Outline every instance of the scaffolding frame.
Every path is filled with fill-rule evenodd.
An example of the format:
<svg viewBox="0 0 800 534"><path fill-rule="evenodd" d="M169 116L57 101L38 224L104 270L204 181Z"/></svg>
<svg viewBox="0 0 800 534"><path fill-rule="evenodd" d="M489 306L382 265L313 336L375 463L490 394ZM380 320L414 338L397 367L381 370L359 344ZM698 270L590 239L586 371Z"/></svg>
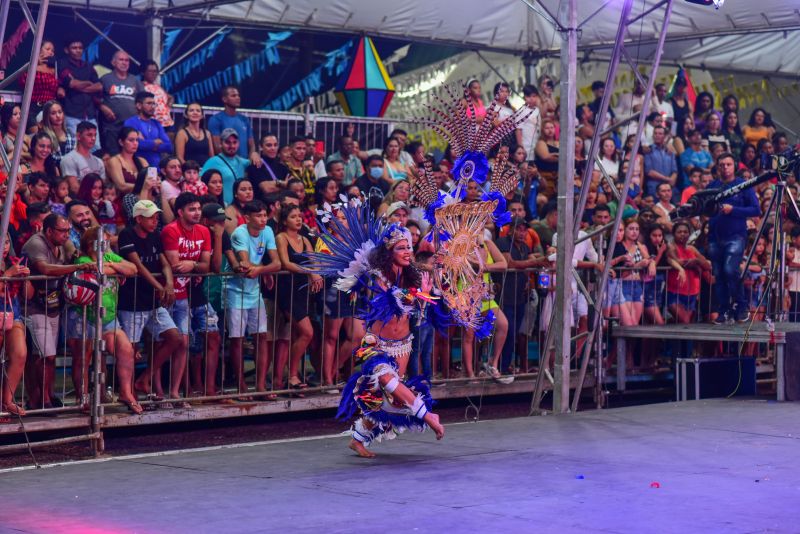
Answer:
<svg viewBox="0 0 800 534"><path fill-rule="evenodd" d="M549 329L540 353L540 365L547 361L551 346L555 345L555 359L553 411L557 413L576 412L593 347L595 348L595 399L598 407L603 405L602 376L603 370L600 340L604 327L602 304L610 269L609 261L605 261L593 303L594 319L588 330L582 353L573 355L572 343L579 337L572 338L569 318L572 313L571 284L564 282L578 275L571 267L574 245L579 242L579 230L592 180L594 163L598 161L600 139L618 124L607 129L607 115L618 69L622 60L633 70L635 80L645 87L642 109L623 122L636 121L638 125L631 154L638 152L652 98L655 81L667 35L674 0L663 0L639 15L631 16L634 0L624 0L605 83L605 91L595 118L595 127L577 201L573 212L573 190L575 131L575 68L578 60L574 34L586 21L576 27L574 23L575 0L570 0L569 6L562 5L557 28L562 33L561 62L561 121L568 120L561 124L558 199L558 216L557 295L550 322L555 327ZM660 30L653 58L648 65L635 59L627 47L638 44L637 38L626 44L628 31L635 24L642 24L646 18L660 20ZM635 167L632 159L626 173L607 247L601 259L612 257L616 234L622 219L623 203L629 191ZM546 372L539 372L531 404L531 414L541 413ZM569 399L569 383L570 363L573 358L580 358L577 385L570 403ZM649 76L643 76L641 71L649 66ZM565 162L565 152L571 154L570 161ZM608 179L601 167L602 179Z"/></svg>

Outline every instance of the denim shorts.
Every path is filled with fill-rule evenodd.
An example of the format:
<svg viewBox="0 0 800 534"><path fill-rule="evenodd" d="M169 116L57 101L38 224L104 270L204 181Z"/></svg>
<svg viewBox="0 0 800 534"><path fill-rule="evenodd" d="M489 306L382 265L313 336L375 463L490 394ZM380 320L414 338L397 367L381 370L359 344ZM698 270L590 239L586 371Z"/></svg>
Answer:
<svg viewBox="0 0 800 534"><path fill-rule="evenodd" d="M618 305L624 302L621 289L621 280L614 278L609 278L607 282L607 290L604 299L604 306L607 307Z"/></svg>
<svg viewBox="0 0 800 534"><path fill-rule="evenodd" d="M644 294L644 304L645 308L658 307L660 308L663 304L664 277L661 275L656 275L655 279L644 282L643 288Z"/></svg>
<svg viewBox="0 0 800 534"><path fill-rule="evenodd" d="M679 305L688 310L694 312L697 308L698 297L695 295L683 295L667 291L667 306Z"/></svg>
<svg viewBox="0 0 800 534"><path fill-rule="evenodd" d="M5 306L0 304L1 311L5 312L10 311L13 313L13 318L14 322L24 323L24 318L22 314L22 310L18 298L14 297L10 302L6 302Z"/></svg>
<svg viewBox="0 0 800 534"><path fill-rule="evenodd" d="M643 284L641 280L621 280L622 295L623 303L639 303L643 302Z"/></svg>
<svg viewBox="0 0 800 534"><path fill-rule="evenodd" d="M66 333L67 339L84 339L84 318L82 310L78 308L70 308L67 313L67 324ZM103 325L102 333L106 334L122 328L120 321L116 318ZM93 339L95 332L95 323L89 319L87 313L85 339Z"/></svg>
<svg viewBox="0 0 800 534"><path fill-rule="evenodd" d="M204 340L203 334L219 332L219 328L218 324L219 320L216 312L211 304L207 304L193 307L191 311L191 320L190 349L192 353L197 353L202 352Z"/></svg>
<svg viewBox="0 0 800 534"><path fill-rule="evenodd" d="M156 339L165 331L177 328L169 312L163 306L152 310L142 311L129 311L119 310L118 315L122 328L132 343L138 343L141 339L142 334L144 329L147 328L151 335Z"/></svg>

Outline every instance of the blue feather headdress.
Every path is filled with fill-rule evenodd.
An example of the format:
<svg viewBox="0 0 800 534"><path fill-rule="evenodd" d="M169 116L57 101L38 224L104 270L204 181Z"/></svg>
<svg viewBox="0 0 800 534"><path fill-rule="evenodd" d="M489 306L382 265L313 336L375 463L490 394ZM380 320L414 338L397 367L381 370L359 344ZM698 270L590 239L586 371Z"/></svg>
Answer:
<svg viewBox="0 0 800 534"><path fill-rule="evenodd" d="M494 319L492 314L482 315L481 302L491 298L490 286L482 280L485 269L481 253L483 229L490 220L498 227L509 223L511 218L507 209L505 197L518 186L517 171L508 164L508 154L501 151L492 166L488 163L487 153L528 118L532 110L526 106L499 123L495 124L500 108L496 100L487 108L486 116L480 124L476 121L476 114L469 98L465 98L467 86L461 94L450 87L443 86L450 98L446 100L436 97L436 105L428 107L431 116L416 121L442 136L451 146L456 157L452 171L456 184L450 193L440 192L430 164L426 162L412 188L413 202L424 209L425 218L432 226L430 234L425 238L435 243L438 254L436 285L455 323L474 330L478 338L491 335ZM469 181L475 181L484 191L480 202L463 203Z"/></svg>

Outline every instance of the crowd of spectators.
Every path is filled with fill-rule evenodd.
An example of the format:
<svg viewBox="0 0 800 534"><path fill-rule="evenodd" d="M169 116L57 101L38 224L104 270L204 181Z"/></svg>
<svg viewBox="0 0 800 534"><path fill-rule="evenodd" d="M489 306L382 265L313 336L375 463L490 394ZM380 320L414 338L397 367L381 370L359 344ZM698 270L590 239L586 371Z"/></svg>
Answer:
<svg viewBox="0 0 800 534"><path fill-rule="evenodd" d="M256 134L248 117L240 113L240 89L229 85L220 92L224 110L207 119L200 103L187 103L182 117L171 115L172 97L157 84L158 64L145 62L140 77L129 72L130 57L120 50L113 55L111 72L100 77L82 59L83 43L77 38L66 42L55 70L50 66L57 47L43 43L28 126L20 126L20 105L8 102L0 110L3 143L11 151L18 136L24 136L21 175L15 192L0 184L0 200L14 204L1 267L5 277L48 276L27 281L0 283L4 300L2 333L7 353L2 402L4 412L25 413L13 399L24 372L26 408L50 408L64 401L54 393L55 359L64 345L72 359L72 379L78 407L88 409L88 366L95 310L64 303L63 277L97 270L96 240L104 235L112 246L103 259L108 281L102 288L102 336L115 362L117 398L135 413L142 413L141 396L172 406L189 407L189 397L220 395L223 382L245 400L274 398L273 390L287 390L300 397L307 386L306 354L311 356L316 383L334 393L365 328L358 316L366 295L340 293L327 281L303 271L306 251L326 252L319 235L343 199L358 198L386 220L406 225L412 233L417 264L430 266L434 251L425 236L429 228L410 193L422 165L430 163L441 190L451 188L454 157L449 148L437 161L402 129L392 130L382 147L362 147L350 126L329 155L321 152L313 135L284 139L269 131ZM582 225L585 232L607 224L620 208L625 216L612 257L603 258L603 232L577 246L573 260L590 289L607 260L615 270L606 292L605 313L627 324L673 320L746 321L752 313L763 314L770 240L747 243L773 189L769 183L730 199L716 217L672 221L671 213L694 192L710 187L727 187L760 172L769 156L788 147L788 136L776 131L768 113L759 107L740 129L736 97L726 96L719 111L708 92L689 103L680 84L669 99L661 83L656 89L639 153L631 153L634 124L626 123L602 139ZM557 280L517 269L546 271L556 265L556 193L559 174L558 104L553 95L555 80L547 77L521 91L531 114L491 157L492 163L502 150L519 176L519 186L507 199L513 218L511 226L484 229L484 262L497 293L483 308L496 314L495 332L484 364L469 333L461 335L461 373L470 378L481 372L504 383L528 369L529 343L547 330ZM417 325L410 373L443 378L454 376L450 360L455 330L448 336ZM604 86L593 83L594 101L578 106L575 187L580 186ZM613 122L639 110L646 97L638 86L608 116ZM465 96L478 123L488 119L480 82L471 80ZM587 301L573 279L573 327L585 332L589 313ZM493 87L501 107L497 121L513 113L507 84ZM623 200L618 191L630 165L633 169L632 188ZM480 184L471 182L465 201L480 199ZM248 383L245 361L249 353L255 364L253 384ZM794 311L800 286L793 278L788 288ZM754 245L757 251L750 265L742 266L743 254ZM697 297L705 292L711 305L700 310ZM748 273L743 286L737 276L743 267ZM787 259L800 265L792 246Z"/></svg>

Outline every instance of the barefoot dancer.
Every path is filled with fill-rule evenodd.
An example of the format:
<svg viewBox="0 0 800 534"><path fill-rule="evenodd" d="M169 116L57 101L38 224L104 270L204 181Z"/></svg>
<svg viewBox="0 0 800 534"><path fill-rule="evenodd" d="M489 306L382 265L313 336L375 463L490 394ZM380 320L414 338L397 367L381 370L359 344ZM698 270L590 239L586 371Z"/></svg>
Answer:
<svg viewBox="0 0 800 534"><path fill-rule="evenodd" d="M406 430L433 429L438 440L445 436L438 415L431 412L432 401L426 381L420 376L403 381L412 346L411 321L423 316L441 328L453 323L473 331L478 339L492 335L494 313L481 314L481 302L489 296L490 288L482 277L486 265L480 254L480 235L489 221L501 226L511 218L505 208L505 197L517 184L516 174L509 171L505 158L499 157L491 174L491 188L472 203L462 203L468 183L484 184L490 173L486 152L527 118L527 113L516 113L496 126L492 122L500 107L493 102L480 126L458 95L445 86L452 100L444 109L432 110L438 119L423 122L445 136L452 144L457 157L453 169L457 184L452 195L440 193L430 165L420 169L413 188L414 202L425 210L425 216L432 226L433 245L437 253L433 277L421 274L412 261L412 237L408 230L395 224L386 225L374 220L368 207L357 205L342 206L347 224L331 217L333 232L322 226L321 237L331 254L309 253L308 271L338 280L332 285L340 291L349 292L358 287L365 287L373 293L363 318L367 325L367 333L355 355L360 368L350 379L343 392L337 417L350 418L360 411L361 416L352 427L350 447L361 457L374 457L367 447L374 441L392 438Z"/></svg>
<svg viewBox="0 0 800 534"><path fill-rule="evenodd" d="M444 429L437 415L430 411L432 402L427 384L418 376L402 382L410 357L413 337L410 331L410 307L404 314L401 307L418 305L423 308L433 284L427 274L423 276L412 262L412 245L409 230L392 225L379 246L370 253L370 264L376 267L373 271L376 277L376 295L370 303L372 308L368 313L368 330L355 356L362 364L361 370L353 375L344 390L338 416L350 418L359 408L363 415L354 423L350 448L363 457L375 456L365 448L373 441L384 436L391 438L407 429L423 431L427 424L435 433L438 440L444 437ZM398 297L402 303L397 305Z"/></svg>

